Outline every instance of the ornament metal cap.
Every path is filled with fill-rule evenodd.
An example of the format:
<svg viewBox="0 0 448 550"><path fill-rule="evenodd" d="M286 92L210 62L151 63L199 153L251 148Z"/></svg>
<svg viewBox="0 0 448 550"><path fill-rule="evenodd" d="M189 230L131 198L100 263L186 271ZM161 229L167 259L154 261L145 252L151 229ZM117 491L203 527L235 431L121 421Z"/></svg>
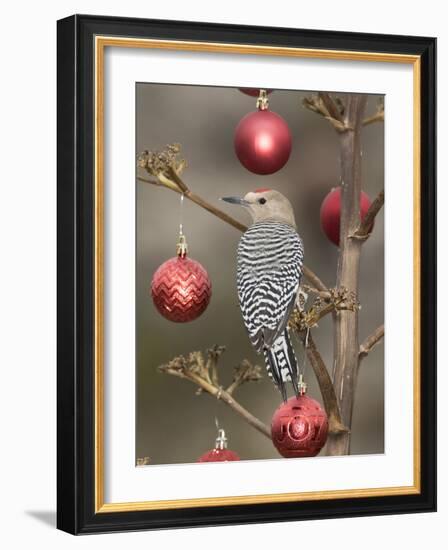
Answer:
<svg viewBox="0 0 448 550"><path fill-rule="evenodd" d="M298 391L301 396L306 394L307 390L307 385L305 381L303 379L303 375L301 374L299 375L298 386Z"/></svg>
<svg viewBox="0 0 448 550"><path fill-rule="evenodd" d="M269 106L269 101L267 91L264 89L260 89L260 91L259 96L257 100L256 107L260 110L267 110Z"/></svg>
<svg viewBox="0 0 448 550"><path fill-rule="evenodd" d="M225 433L224 429L219 429L218 432L218 437L216 438L215 449L219 449L222 450L227 448L227 444L228 440L225 434Z"/></svg>
<svg viewBox="0 0 448 550"><path fill-rule="evenodd" d="M180 232L178 242L176 248L176 253L179 257L183 258L187 255L188 249L188 247L185 235L181 233Z"/></svg>

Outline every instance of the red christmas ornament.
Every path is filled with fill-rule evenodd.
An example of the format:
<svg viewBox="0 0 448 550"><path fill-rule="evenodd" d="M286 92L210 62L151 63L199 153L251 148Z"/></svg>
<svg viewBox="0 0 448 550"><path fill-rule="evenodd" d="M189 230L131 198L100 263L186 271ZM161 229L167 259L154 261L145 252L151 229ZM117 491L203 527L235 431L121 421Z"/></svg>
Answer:
<svg viewBox="0 0 448 550"><path fill-rule="evenodd" d="M325 411L317 401L304 394L297 397L292 397L278 407L273 416L271 427L271 433L273 444L281 455L286 458L309 457L316 456L325 444L328 433L328 420Z"/></svg>
<svg viewBox="0 0 448 550"><path fill-rule="evenodd" d="M240 91L245 94L252 97L258 97L260 93L260 89L256 88L239 88ZM265 89L266 93L269 94L274 90L271 89Z"/></svg>
<svg viewBox="0 0 448 550"><path fill-rule="evenodd" d="M173 322L188 322L197 318L204 312L208 305L211 297L211 282L207 272L199 262L187 257L187 248L185 237L181 235L178 245L177 256L166 261L154 273L151 285L151 292L154 304L161 315Z"/></svg>
<svg viewBox="0 0 448 550"><path fill-rule="evenodd" d="M224 430L220 429L218 432L218 436L216 440L215 447L214 449L208 451L199 457L198 462L212 462L235 461L239 461L240 459L238 455L233 451L227 449L227 439Z"/></svg>
<svg viewBox="0 0 448 550"><path fill-rule="evenodd" d="M338 187L331 190L325 198L322 203L320 211L320 216L321 226L328 239L339 247L340 229L341 201L341 187ZM371 204L371 201L369 197L365 192L361 192L360 203L360 210L361 218L363 220ZM373 230L373 223L371 228Z"/></svg>
<svg viewBox="0 0 448 550"><path fill-rule="evenodd" d="M271 174L281 169L287 162L291 153L292 139L288 125L282 117L266 108L248 114L240 120L235 132L234 145L236 154L241 163L251 172L262 175Z"/></svg>

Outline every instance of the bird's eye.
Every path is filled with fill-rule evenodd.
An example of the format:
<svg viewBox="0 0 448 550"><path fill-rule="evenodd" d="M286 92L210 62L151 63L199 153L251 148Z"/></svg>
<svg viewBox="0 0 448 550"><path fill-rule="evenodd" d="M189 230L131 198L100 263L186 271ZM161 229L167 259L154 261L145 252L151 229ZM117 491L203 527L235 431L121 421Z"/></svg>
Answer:
<svg viewBox="0 0 448 550"><path fill-rule="evenodd" d="M264 204L266 203L266 199L265 198L261 198L258 200L259 204Z"/></svg>

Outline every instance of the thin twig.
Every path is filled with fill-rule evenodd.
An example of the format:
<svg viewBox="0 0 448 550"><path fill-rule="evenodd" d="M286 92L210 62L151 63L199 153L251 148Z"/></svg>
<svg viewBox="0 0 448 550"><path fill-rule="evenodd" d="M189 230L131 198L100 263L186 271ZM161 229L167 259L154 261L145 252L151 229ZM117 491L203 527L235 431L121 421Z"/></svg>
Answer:
<svg viewBox="0 0 448 550"><path fill-rule="evenodd" d="M261 377L260 367L251 365L249 361L245 360L235 370L234 380L227 390L223 389L219 384L217 373L217 363L220 356L224 350L224 346L215 346L208 351L208 358L206 362L201 352L191 352L188 357L180 356L176 357L168 363L158 367L158 371L191 381L199 387L199 392L204 391L222 401L230 407L247 422L265 436L271 439L271 433L269 427L242 406L233 396L233 391L244 382L259 380Z"/></svg>
<svg viewBox="0 0 448 550"><path fill-rule="evenodd" d="M332 98L328 92L319 92L318 95L321 99L325 107L329 114L332 118L337 120L343 124L344 120L341 114L338 106Z"/></svg>
<svg viewBox="0 0 448 550"><path fill-rule="evenodd" d="M359 351L358 357L360 361L367 356L378 343L383 339L384 335L384 324L383 324L376 328L374 332L365 339L360 346Z"/></svg>
<svg viewBox="0 0 448 550"><path fill-rule="evenodd" d="M245 383L252 381L259 381L262 377L261 372L261 368L257 365L253 365L249 361L245 359L234 369L234 377L232 383L226 388L226 392L230 395L233 395L234 391L239 387Z"/></svg>
<svg viewBox="0 0 448 550"><path fill-rule="evenodd" d="M306 266L304 265L302 269L303 269L303 274L305 278L319 290L324 292L328 290L327 287L313 271Z"/></svg>
<svg viewBox="0 0 448 550"><path fill-rule="evenodd" d="M385 111L376 113L373 115L364 119L363 122L363 126L366 126L373 123L381 121L384 121L384 112Z"/></svg>
<svg viewBox="0 0 448 550"><path fill-rule="evenodd" d="M310 97L305 97L303 100L303 105L310 110L322 116L333 125L336 131L341 132L345 132L351 128L346 122L342 114L337 102L333 100L329 94L325 92L319 92L319 93Z"/></svg>
<svg viewBox="0 0 448 550"><path fill-rule="evenodd" d="M229 406L237 413L242 417L251 425L266 437L271 440L271 432L270 428L251 413L246 409L229 394L225 390L221 390L219 398ZM218 397L217 394L214 395Z"/></svg>
<svg viewBox="0 0 448 550"><path fill-rule="evenodd" d="M330 291L322 291L318 289L306 284L302 284L301 287L305 292L313 294L320 297L324 299L328 299L332 296L331 295Z"/></svg>
<svg viewBox="0 0 448 550"><path fill-rule="evenodd" d="M327 415L328 415L328 429L331 434L339 434L349 431L342 421L337 398L334 389L330 376L323 360L310 333L308 335L308 345L306 349L308 359L312 366L317 379Z"/></svg>
<svg viewBox="0 0 448 550"><path fill-rule="evenodd" d="M371 204L363 219L354 235L355 238L366 239L370 235L375 218L381 209L384 203L384 190L381 190L378 195Z"/></svg>
<svg viewBox="0 0 448 550"><path fill-rule="evenodd" d="M317 379L319 385L329 422L329 433L334 434L340 434L349 431L342 422L338 403L331 378L323 360L316 346L313 337L309 331L307 340L306 353ZM305 335L301 338L305 341Z"/></svg>
<svg viewBox="0 0 448 550"><path fill-rule="evenodd" d="M160 180L152 180L138 176L136 177L138 181L167 188L185 196L187 198L196 204L237 229L244 232L247 228L247 226L239 222L233 218L192 192L187 187L185 191L183 191L179 188L178 184L172 182L167 178L162 175ZM183 181L179 178L178 178L183 184L186 187Z"/></svg>
<svg viewBox="0 0 448 550"><path fill-rule="evenodd" d="M384 108L384 104L381 102L378 106L376 113L368 117L364 118L362 125L365 126L369 125L376 122L384 121L385 115Z"/></svg>
<svg viewBox="0 0 448 550"><path fill-rule="evenodd" d="M201 197L197 195L190 191L185 192L185 196L193 202L214 215L224 221L231 225L237 229L243 232L247 230L247 226L239 222L232 217L227 214L206 201Z"/></svg>

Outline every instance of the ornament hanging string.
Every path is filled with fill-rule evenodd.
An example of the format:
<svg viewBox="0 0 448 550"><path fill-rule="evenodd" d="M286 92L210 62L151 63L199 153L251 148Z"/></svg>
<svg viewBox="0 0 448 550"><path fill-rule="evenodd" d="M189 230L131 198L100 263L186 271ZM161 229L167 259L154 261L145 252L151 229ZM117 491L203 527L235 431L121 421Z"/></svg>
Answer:
<svg viewBox="0 0 448 550"><path fill-rule="evenodd" d="M299 386L299 390L305 394L307 387L306 380L308 367L307 352L308 345L309 341L309 334L310 328L309 330L309 326L306 330L305 337L303 340L301 347L301 356L298 362L298 368L299 380L298 378Z"/></svg>
<svg viewBox="0 0 448 550"><path fill-rule="evenodd" d="M188 251L188 247L187 245L186 238L183 232L183 222L184 200L184 192L180 196L179 219L179 235L177 249L177 255L184 259Z"/></svg>
<svg viewBox="0 0 448 550"><path fill-rule="evenodd" d="M307 349L309 345L309 337L310 329L311 328L307 327L303 346L303 361L302 366L303 364L302 371L303 377L306 378L307 374L308 366Z"/></svg>
<svg viewBox="0 0 448 550"><path fill-rule="evenodd" d="M219 421L218 414L218 408L220 405L219 401L221 400L219 398L215 404L215 418L214 416L216 431L218 435L219 435L222 428Z"/></svg>
<svg viewBox="0 0 448 550"><path fill-rule="evenodd" d="M179 220L179 236L183 236L183 218L184 198L184 193L181 193L180 198Z"/></svg>

